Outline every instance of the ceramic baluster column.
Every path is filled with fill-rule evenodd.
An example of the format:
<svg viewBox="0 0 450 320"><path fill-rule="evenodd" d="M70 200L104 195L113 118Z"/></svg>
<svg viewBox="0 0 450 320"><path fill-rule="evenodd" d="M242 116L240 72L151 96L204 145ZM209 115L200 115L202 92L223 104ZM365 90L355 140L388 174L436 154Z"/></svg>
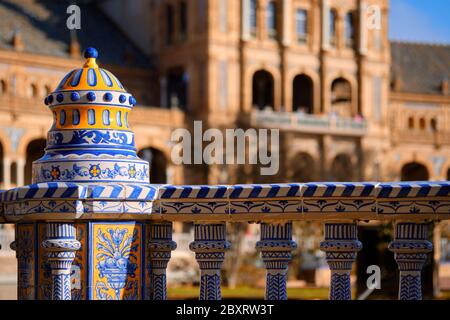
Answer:
<svg viewBox="0 0 450 320"><path fill-rule="evenodd" d="M167 265L171 257L171 251L176 249L177 245L172 239L172 222L154 222L149 225L150 230L148 247L150 251L149 253L150 265L150 277L149 300L167 300L166 275Z"/></svg>
<svg viewBox="0 0 450 320"><path fill-rule="evenodd" d="M279 223L261 223L261 240L257 242L256 249L261 252L261 256L266 269L266 285L265 300L287 300L287 293L286 288L288 265L292 258L292 250L296 248L297 244L292 239L292 222L281 222Z"/></svg>
<svg viewBox="0 0 450 320"><path fill-rule="evenodd" d="M421 272L427 258L428 253L432 251L432 244L428 239L428 223L398 222L395 226L394 240L389 245L389 250L395 253L395 259L398 265L400 271L399 292L399 300L422 300L421 277Z"/></svg>
<svg viewBox="0 0 450 320"><path fill-rule="evenodd" d="M75 257L76 251L81 247L80 242L76 240L76 229L74 225L69 223L48 223L46 229L46 237L42 244L42 245L47 251L46 259L50 266L52 277L52 300L71 300L71 285L70 280L71 266Z"/></svg>
<svg viewBox="0 0 450 320"><path fill-rule="evenodd" d="M221 300L221 278L220 273L225 256L225 252L232 246L226 239L226 223L206 224L195 224L194 228L195 232L194 237L194 241L190 245L190 249L194 252L201 271L200 290L200 300Z"/></svg>
<svg viewBox="0 0 450 320"><path fill-rule="evenodd" d="M330 295L329 296L330 300L351 300L351 286L350 275L353 263L356 259L357 252L362 249L362 244L357 238L357 224L353 222L339 222L331 223L325 223L325 241L321 242L320 249L326 253L326 259L331 271Z"/></svg>

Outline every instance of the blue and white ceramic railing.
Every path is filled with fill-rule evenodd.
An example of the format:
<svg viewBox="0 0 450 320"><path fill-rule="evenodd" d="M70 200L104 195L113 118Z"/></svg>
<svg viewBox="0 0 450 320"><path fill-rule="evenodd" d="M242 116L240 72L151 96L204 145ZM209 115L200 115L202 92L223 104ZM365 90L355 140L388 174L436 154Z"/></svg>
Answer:
<svg viewBox="0 0 450 320"><path fill-rule="evenodd" d="M195 253L201 272L199 299L221 300L221 287L220 271L230 245L226 238L226 223L241 221L261 223L261 238L255 247L260 252L267 272L266 299L286 299L286 275L292 251L297 245L292 239L292 221L319 220L324 222L324 240L321 245L331 270L330 300L351 300L350 273L358 252L364 244L357 240L357 223L361 220L389 220L395 223L394 238L389 247L394 253L400 271L399 299L421 299L421 270L433 244L428 239L428 222L450 219L450 182L378 183L326 183L212 186L134 185L120 184L88 185L49 182L36 184L1 192L1 214L5 222L18 224L15 246L17 252L19 271L19 299L39 298L40 273L30 269L26 261L31 259L27 252L47 248L46 258L52 291L51 299L69 299L75 296L68 277L77 251L84 250L85 257L80 266L86 270L80 280L85 291L97 286L95 255L102 253L94 245L92 224L118 222L144 226L147 230L134 242L144 254L141 259L133 260L134 267L125 263L128 272L120 274L120 265L109 271L106 286L115 287L118 293L128 286L131 279L138 279L138 294L128 296L122 292L114 298L166 299L166 269L171 253L177 246L172 240L172 221L192 221L195 226L195 236L189 248ZM46 227L46 236L29 239L21 230L31 224ZM89 236L74 235L74 231L81 230L78 223L88 223ZM112 235L119 229L112 229L111 234L117 247L122 237ZM108 298L87 292L85 299ZM139 269L139 276L129 271ZM133 251L131 244L126 250ZM123 254L131 261L130 255Z"/></svg>

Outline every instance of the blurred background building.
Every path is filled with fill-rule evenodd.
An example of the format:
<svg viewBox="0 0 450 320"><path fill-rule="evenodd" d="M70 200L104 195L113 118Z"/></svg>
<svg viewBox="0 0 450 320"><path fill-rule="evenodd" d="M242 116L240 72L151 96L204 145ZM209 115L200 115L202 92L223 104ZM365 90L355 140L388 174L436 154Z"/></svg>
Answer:
<svg viewBox="0 0 450 320"><path fill-rule="evenodd" d="M81 7L81 30L68 31L66 8L74 1L28 0L1 0L0 5L0 188L7 189L31 182L31 163L43 154L47 130L52 125L52 116L43 103L45 96L52 91L68 70L80 65L82 49L94 45L100 52L99 63L116 75L139 101L130 118L140 156L151 163L151 183L218 184L325 181L450 180L450 46L388 41L389 2L385 0L89 0L75 1ZM258 165L174 165L171 161L171 134L174 129L184 127L192 130L193 120L203 120L203 128L280 128L280 170L276 176L261 176ZM397 282L394 261L387 247L390 235L385 226L371 224L360 227L360 236L366 246L359 256L355 273L360 279L358 292L364 291L365 266L372 264L381 264L387 285ZM295 261L299 266L291 277L309 284L328 283L321 278L323 259L317 250L321 227L312 224L299 226L296 233L300 248ZM450 245L439 235L448 231L445 225L434 228L435 252L427 267L425 279L430 285L428 292L447 285L446 259L450 257ZM255 254L251 249L258 236L245 225L230 231L237 251L229 253L239 262L229 266L230 274L225 280L235 284L238 271L245 267L245 254ZM195 262L187 249L189 226L180 224L176 229L181 249L174 254L173 280L195 278ZM189 276L175 272L184 268L186 262L177 262L177 254L181 260L194 264ZM11 231L3 230L1 241L5 249L13 236ZM373 17L379 13L381 25L373 25Z"/></svg>

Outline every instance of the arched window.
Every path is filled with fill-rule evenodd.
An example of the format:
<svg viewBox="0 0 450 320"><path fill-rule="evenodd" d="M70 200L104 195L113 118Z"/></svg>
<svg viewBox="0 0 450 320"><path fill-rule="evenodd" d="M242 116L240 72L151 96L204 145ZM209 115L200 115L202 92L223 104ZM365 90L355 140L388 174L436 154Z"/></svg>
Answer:
<svg viewBox="0 0 450 320"><path fill-rule="evenodd" d="M438 130L438 122L436 118L432 118L430 121L430 127L433 132L439 131Z"/></svg>
<svg viewBox="0 0 450 320"><path fill-rule="evenodd" d="M348 12L345 17L345 43L346 47L352 48L354 45L354 15L352 12Z"/></svg>
<svg viewBox="0 0 450 320"><path fill-rule="evenodd" d="M401 180L404 181L425 181L429 180L429 174L427 168L422 164L416 162L412 162L404 165L401 170Z"/></svg>
<svg viewBox="0 0 450 320"><path fill-rule="evenodd" d="M261 110L268 108L272 108L273 110L274 104L274 80L272 75L268 72L264 70L259 70L253 75L252 86L252 105L257 108Z"/></svg>
<svg viewBox="0 0 450 320"><path fill-rule="evenodd" d="M7 86L6 81L2 79L1 81L0 79L0 95L3 95L7 93Z"/></svg>
<svg viewBox="0 0 450 320"><path fill-rule="evenodd" d="M409 117L408 120L408 129L412 129L410 130L414 129L415 126L414 119L413 117Z"/></svg>
<svg viewBox="0 0 450 320"><path fill-rule="evenodd" d="M182 67L176 67L168 70L167 83L167 101L170 108L174 107L179 108L185 110L188 108L188 89L189 79L188 75Z"/></svg>
<svg viewBox="0 0 450 320"><path fill-rule="evenodd" d="M95 110L91 109L89 109L88 112L88 124L90 125L94 125L96 121L95 120Z"/></svg>
<svg viewBox="0 0 450 320"><path fill-rule="evenodd" d="M302 74L298 75L294 78L293 85L293 100L292 111L299 111L307 113L313 113L313 83L311 78L306 75Z"/></svg>
<svg viewBox="0 0 450 320"><path fill-rule="evenodd" d="M297 182L312 182L317 179L316 172L316 167L315 162L313 158L309 153L301 152L295 156L291 164L293 170L291 180Z"/></svg>
<svg viewBox="0 0 450 320"><path fill-rule="evenodd" d="M30 142L27 147L26 152L25 175L25 184L30 184L32 181L32 162L40 158L44 155L44 150L46 146L46 140L44 139L37 139Z"/></svg>
<svg viewBox="0 0 450 320"><path fill-rule="evenodd" d="M172 6L171 5L167 5L166 8L166 44L169 45L173 43L174 33L174 11Z"/></svg>
<svg viewBox="0 0 450 320"><path fill-rule="evenodd" d="M352 162L350 157L346 154L338 154L334 159L331 166L331 179L334 181L338 181L342 182L347 181L353 181L355 168L353 168Z"/></svg>
<svg viewBox="0 0 450 320"><path fill-rule="evenodd" d="M150 164L150 182L158 184L163 183L167 183L167 177L166 173L167 167L167 162L166 158L162 152L154 148L146 148L138 151L138 156L142 159L148 161Z"/></svg>
<svg viewBox="0 0 450 320"><path fill-rule="evenodd" d="M277 35L277 9L276 2L271 0L268 4L266 16L267 22L266 20L266 25L267 31L269 38L275 39Z"/></svg>
<svg viewBox="0 0 450 320"><path fill-rule="evenodd" d="M420 118L419 121L419 126L420 130L425 130L426 128L426 120L424 118Z"/></svg>
<svg viewBox="0 0 450 320"><path fill-rule="evenodd" d="M33 84L30 84L29 88L28 97L33 98L38 97L39 93L39 92L38 88L36 84L32 83Z"/></svg>
<svg viewBox="0 0 450 320"><path fill-rule="evenodd" d="M337 15L335 10L333 9L332 8L329 12L329 41L330 45L334 46L336 43L336 17Z"/></svg>
<svg viewBox="0 0 450 320"><path fill-rule="evenodd" d="M331 108L333 112L340 116L345 117L349 117L353 115L352 106L352 91L350 82L343 78L338 78L333 81L331 87Z"/></svg>

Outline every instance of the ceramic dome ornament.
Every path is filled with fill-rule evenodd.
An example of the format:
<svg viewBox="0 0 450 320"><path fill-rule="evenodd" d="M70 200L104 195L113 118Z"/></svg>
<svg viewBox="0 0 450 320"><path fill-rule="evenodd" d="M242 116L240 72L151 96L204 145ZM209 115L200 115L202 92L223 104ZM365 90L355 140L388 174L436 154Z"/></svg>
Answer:
<svg viewBox="0 0 450 320"><path fill-rule="evenodd" d="M97 50L93 48L87 48L84 54L86 61L82 68L73 70L65 76L54 92L47 96L44 101L53 113L54 123L48 134L47 146L45 155L33 163L33 182L78 182L82 183L99 182L140 182L145 183L149 181L149 164L137 157L134 142L134 135L129 126L128 120L130 111L137 102L131 94L127 93L120 81L109 71L99 68L96 61L98 54Z"/></svg>

